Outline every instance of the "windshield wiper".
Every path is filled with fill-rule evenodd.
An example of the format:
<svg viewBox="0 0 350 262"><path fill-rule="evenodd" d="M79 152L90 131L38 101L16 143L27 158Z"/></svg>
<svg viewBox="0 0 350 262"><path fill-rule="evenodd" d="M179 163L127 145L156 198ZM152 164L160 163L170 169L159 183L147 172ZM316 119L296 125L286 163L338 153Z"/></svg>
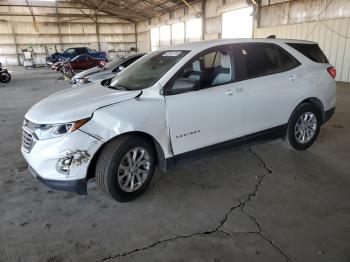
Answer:
<svg viewBox="0 0 350 262"><path fill-rule="evenodd" d="M116 90L127 91L130 89L125 88L127 87L119 86L113 86L109 85L108 88L115 89Z"/></svg>

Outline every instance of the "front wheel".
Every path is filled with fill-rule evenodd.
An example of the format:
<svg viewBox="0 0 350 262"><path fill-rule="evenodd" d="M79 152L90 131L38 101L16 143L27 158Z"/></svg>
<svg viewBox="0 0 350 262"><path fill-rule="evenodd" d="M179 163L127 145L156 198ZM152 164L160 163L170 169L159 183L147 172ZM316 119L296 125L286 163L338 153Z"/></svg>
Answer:
<svg viewBox="0 0 350 262"><path fill-rule="evenodd" d="M155 167L155 152L152 143L149 141L140 137L126 135L109 142L102 151L97 162L96 169L96 179L98 187L114 200L121 202L129 201L137 197L146 190L152 179Z"/></svg>
<svg viewBox="0 0 350 262"><path fill-rule="evenodd" d="M7 72L2 72L0 75L0 82L5 83L11 82L10 81L11 79L11 75Z"/></svg>
<svg viewBox="0 0 350 262"><path fill-rule="evenodd" d="M318 135L320 128L321 121L321 117L319 109L315 106L311 104L305 104L300 105L295 111L292 116L288 124L287 133L286 135L288 143L296 150L304 150L311 146L315 141Z"/></svg>

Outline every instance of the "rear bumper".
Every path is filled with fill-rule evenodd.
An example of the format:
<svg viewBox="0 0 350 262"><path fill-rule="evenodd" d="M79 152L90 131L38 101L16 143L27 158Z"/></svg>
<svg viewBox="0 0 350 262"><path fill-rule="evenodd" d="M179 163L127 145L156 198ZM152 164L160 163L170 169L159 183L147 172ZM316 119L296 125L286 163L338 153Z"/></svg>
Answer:
<svg viewBox="0 0 350 262"><path fill-rule="evenodd" d="M28 169L31 174L38 180L47 186L53 189L55 189L67 191L76 193L80 195L87 195L87 183L85 177L84 179L70 180L65 181L63 180L56 180L46 179L42 177L30 166L28 166Z"/></svg>
<svg viewBox="0 0 350 262"><path fill-rule="evenodd" d="M334 114L335 110L335 107L334 107L330 109L326 111L325 111L323 124L329 121Z"/></svg>

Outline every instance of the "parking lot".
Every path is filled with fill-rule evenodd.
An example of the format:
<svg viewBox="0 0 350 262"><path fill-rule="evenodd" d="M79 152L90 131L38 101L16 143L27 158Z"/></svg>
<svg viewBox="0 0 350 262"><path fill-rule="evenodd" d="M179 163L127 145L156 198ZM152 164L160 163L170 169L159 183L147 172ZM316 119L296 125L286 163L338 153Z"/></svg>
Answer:
<svg viewBox="0 0 350 262"><path fill-rule="evenodd" d="M53 93L67 88L70 84L62 80L56 81L58 74L46 69L24 70L20 67L12 67L13 79L9 84L1 84L0 93L0 261L195 261L350 261L350 255L350 103L350 84L338 83L337 106L335 116L323 127L316 143L306 151L300 152L292 150L279 140L243 148L192 163L174 167L167 175L157 171L149 190L143 195L132 202L120 203L113 201L100 192L93 181L88 184L88 196L84 198L76 194L50 189L33 178L29 173L20 151L21 141L21 127L25 112L36 102Z"/></svg>

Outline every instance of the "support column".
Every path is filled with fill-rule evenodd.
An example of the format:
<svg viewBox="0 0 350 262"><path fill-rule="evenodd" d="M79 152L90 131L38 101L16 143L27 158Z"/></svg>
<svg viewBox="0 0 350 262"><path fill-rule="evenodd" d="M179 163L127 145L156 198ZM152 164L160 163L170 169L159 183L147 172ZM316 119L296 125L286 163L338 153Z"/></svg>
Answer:
<svg viewBox="0 0 350 262"><path fill-rule="evenodd" d="M58 51L61 52L63 48L62 39L62 37L60 27L60 23L58 13L57 7L57 3L55 0L55 9L56 19L57 25L59 36L60 49L62 49ZM55 48L56 50L57 53L57 48Z"/></svg>
<svg viewBox="0 0 350 262"><path fill-rule="evenodd" d="M257 28L260 28L261 26L261 0L257 0L257 16L256 18L257 22L256 20L257 24ZM269 1L270 3L270 0Z"/></svg>
<svg viewBox="0 0 350 262"><path fill-rule="evenodd" d="M137 29L137 25L138 24L134 23L134 27L135 31L134 29L135 39L135 44L136 52L138 52L138 44Z"/></svg>
<svg viewBox="0 0 350 262"><path fill-rule="evenodd" d="M12 16L10 19L12 20L7 22L9 23L9 24L11 28L11 32L12 34L15 47L15 49L18 65L20 65L20 60L18 52L18 49L16 36L13 25ZM11 10L9 5L8 10L8 12L11 13Z"/></svg>
<svg viewBox="0 0 350 262"><path fill-rule="evenodd" d="M98 49L100 53L101 51L100 37L99 28L98 22L98 18L96 15L95 19L96 31L97 40L98 44Z"/></svg>
<svg viewBox="0 0 350 262"><path fill-rule="evenodd" d="M16 55L17 59L18 65L20 65L20 60L18 52L18 47L17 43L16 36L13 25L13 24L12 20L10 23L12 35L13 35L13 40L14 42Z"/></svg>
<svg viewBox="0 0 350 262"><path fill-rule="evenodd" d="M202 26L202 34L201 39L203 40L205 39L206 29L206 2L207 2L206 0L202 0L201 3L201 16L202 20L201 18Z"/></svg>

